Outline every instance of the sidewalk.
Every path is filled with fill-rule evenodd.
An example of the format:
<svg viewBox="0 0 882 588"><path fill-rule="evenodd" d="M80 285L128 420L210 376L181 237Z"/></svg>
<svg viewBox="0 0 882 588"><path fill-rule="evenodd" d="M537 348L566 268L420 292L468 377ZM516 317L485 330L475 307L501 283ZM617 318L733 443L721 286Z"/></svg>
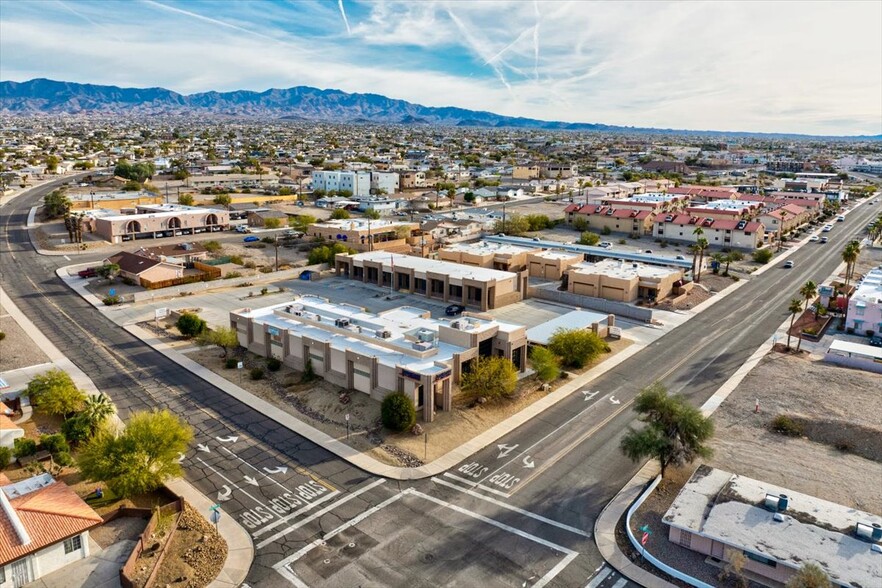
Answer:
<svg viewBox="0 0 882 588"><path fill-rule="evenodd" d="M228 546L228 556L217 579L210 584L210 588L234 588L244 582L254 557L254 550L250 535L245 530L232 516L224 516L217 527ZM19 309L0 286L0 299L3 307L51 360L54 366L67 372L79 388L93 396L100 392L88 376L67 358ZM177 478L168 482L167 486L182 496L207 517L208 507L215 503L183 479Z"/></svg>
<svg viewBox="0 0 882 588"><path fill-rule="evenodd" d="M676 588L676 586L634 564L621 550L616 540L615 532L619 522L649 482L660 473L660 467L655 459L647 462L638 472L606 506L595 523L595 542L604 560L626 577L640 585L667 588ZM783 339L789 327L789 318L782 323L771 337L759 346L756 350L736 371L701 407L702 414L709 417L738 386L741 382L772 349L776 342ZM843 262L834 270L832 275L837 275L845 267Z"/></svg>

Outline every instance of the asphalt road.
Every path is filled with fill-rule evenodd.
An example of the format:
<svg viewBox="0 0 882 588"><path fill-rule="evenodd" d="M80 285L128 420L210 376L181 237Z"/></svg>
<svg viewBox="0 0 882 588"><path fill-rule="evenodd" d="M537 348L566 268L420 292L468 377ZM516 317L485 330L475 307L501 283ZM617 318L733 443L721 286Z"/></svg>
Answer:
<svg viewBox="0 0 882 588"><path fill-rule="evenodd" d="M195 429L195 446L183 460L187 479L206 494L219 500L226 516L235 516L253 535L257 556L247 579L250 586L439 586L545 586L628 586L625 580L605 567L590 537L596 515L638 468L619 454L618 439L634 418L628 406L640 388L658 379L700 405L786 318L786 304L805 280L821 281L836 267L843 244L866 225L876 208L862 206L836 226L827 245L810 244L790 256L797 266L793 270L773 269L753 279L712 308L662 338L594 382L585 394L576 394L438 478L405 484L370 476L238 402L179 367L110 322L55 277L54 270L70 261L36 254L23 227L30 207L53 187L40 187L0 209L0 279L6 291L39 328L115 402L124 418L133 411L164 407L185 417Z"/></svg>

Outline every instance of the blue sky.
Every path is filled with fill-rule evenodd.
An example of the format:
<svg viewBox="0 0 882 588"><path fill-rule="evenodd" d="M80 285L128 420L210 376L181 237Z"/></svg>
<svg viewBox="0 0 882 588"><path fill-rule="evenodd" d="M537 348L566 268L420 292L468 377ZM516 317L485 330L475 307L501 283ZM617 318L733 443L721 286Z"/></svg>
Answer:
<svg viewBox="0 0 882 588"><path fill-rule="evenodd" d="M882 2L702 2L478 1L230 0L218 1L176 0L83 1L67 0L0 0L0 79L21 81L35 77L126 86L160 86L184 93L308 85L354 92L371 92L433 106L455 106L544 119L672 128L847 134L882 134Z"/></svg>

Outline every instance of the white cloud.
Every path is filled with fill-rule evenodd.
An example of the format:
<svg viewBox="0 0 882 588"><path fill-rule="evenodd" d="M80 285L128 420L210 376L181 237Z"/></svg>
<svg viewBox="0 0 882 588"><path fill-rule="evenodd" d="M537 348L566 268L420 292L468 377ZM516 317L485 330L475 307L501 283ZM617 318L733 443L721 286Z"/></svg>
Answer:
<svg viewBox="0 0 882 588"><path fill-rule="evenodd" d="M221 4L216 11L147 2L132 14L104 13L99 5L76 4L77 17L59 10L49 16L38 10L6 9L0 24L0 53L4 77L35 75L90 82L164 86L183 92L311 85L382 94L434 106L449 105L545 119L678 128L837 133L882 133L882 60L877 29L882 17L882 3L767 3L473 2L379 2L361 5L293 2L279 14L267 15L247 4ZM444 62L445 54L472 55L470 63Z"/></svg>

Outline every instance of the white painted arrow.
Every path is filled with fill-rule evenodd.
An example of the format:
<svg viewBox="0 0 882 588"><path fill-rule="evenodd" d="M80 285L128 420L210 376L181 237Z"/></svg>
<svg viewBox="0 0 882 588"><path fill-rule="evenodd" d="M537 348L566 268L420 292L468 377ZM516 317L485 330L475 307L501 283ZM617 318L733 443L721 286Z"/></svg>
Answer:
<svg viewBox="0 0 882 588"><path fill-rule="evenodd" d="M284 466L281 466L273 468L263 467L264 471L268 474L280 474L278 473L284 474L288 472L288 468Z"/></svg>
<svg viewBox="0 0 882 588"><path fill-rule="evenodd" d="M500 451L500 453L497 458L498 459L505 457L513 450L518 447L518 443L510 446L503 444L498 444L497 446Z"/></svg>
<svg viewBox="0 0 882 588"><path fill-rule="evenodd" d="M583 393L585 396L584 401L588 401L592 399L600 393L600 391L596 391L592 392L588 390L584 390Z"/></svg>
<svg viewBox="0 0 882 588"><path fill-rule="evenodd" d="M181 453L179 454L178 463L182 463L186 457L185 454Z"/></svg>
<svg viewBox="0 0 882 588"><path fill-rule="evenodd" d="M529 455L528 455L523 458L523 463L525 468L530 469L534 468L535 464L533 460L531 460Z"/></svg>
<svg viewBox="0 0 882 588"><path fill-rule="evenodd" d="M238 440L238 436L221 437L219 436L215 438L220 442L225 443L234 443Z"/></svg>
<svg viewBox="0 0 882 588"><path fill-rule="evenodd" d="M232 491L227 485L223 485L223 490L219 491L217 497L218 501L226 501L230 499Z"/></svg>
<svg viewBox="0 0 882 588"><path fill-rule="evenodd" d="M202 444L198 444L197 446L197 450L200 451L206 452L206 453L210 452L210 450L208 446Z"/></svg>
<svg viewBox="0 0 882 588"><path fill-rule="evenodd" d="M254 478L249 476L244 476L244 479L246 483L256 486L260 486L259 485L258 481Z"/></svg>
<svg viewBox="0 0 882 588"><path fill-rule="evenodd" d="M612 404L616 405L621 404L621 401L612 396L611 395L609 399Z"/></svg>

